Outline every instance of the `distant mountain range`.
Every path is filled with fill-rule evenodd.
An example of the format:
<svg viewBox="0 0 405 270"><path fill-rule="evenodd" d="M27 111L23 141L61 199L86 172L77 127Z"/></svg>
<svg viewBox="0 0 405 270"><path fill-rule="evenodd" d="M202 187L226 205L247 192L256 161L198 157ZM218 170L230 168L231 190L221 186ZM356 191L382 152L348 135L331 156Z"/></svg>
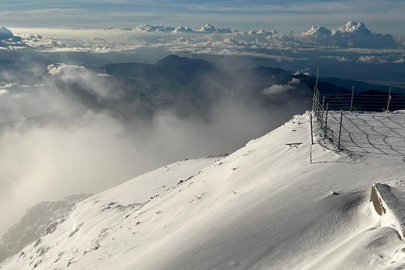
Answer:
<svg viewBox="0 0 405 270"><path fill-rule="evenodd" d="M193 118L208 122L212 121L213 113L213 108L219 108L224 101L230 101L247 106L266 114L270 117L275 110L289 112L291 116L312 108L313 89L316 83L316 75L304 73L296 73L278 68L259 66L253 69L233 70L224 70L205 60L192 58L182 57L172 54L154 64L134 63L126 63L110 64L98 67L92 66L81 66L82 70L93 74L91 80L100 80L98 85L109 90L108 95L101 95L89 87L89 81L77 79L66 80L66 76L45 72L35 84L47 83L47 78L53 82L64 96L82 105L82 113L75 106L74 111L45 113L28 119L27 122L45 124L49 122L71 121L89 109L108 113L114 117L123 121L135 122L137 120L148 121L159 112L170 112L181 118ZM321 95L342 94L351 94L353 85L357 95L367 95L372 91L373 95L388 96L389 86L338 78L319 78L319 87ZM382 108L386 107L386 99L381 101L373 100L373 107ZM405 89L398 87L392 87L392 94L397 95L405 94ZM392 110L405 108L405 103L398 98ZM369 106L357 105L356 110L368 110Z"/></svg>
<svg viewBox="0 0 405 270"><path fill-rule="evenodd" d="M126 103L138 98L145 110L151 112L159 108L172 109L179 115L185 117L192 115L202 115L206 117L211 105L224 98L231 98L239 102L247 103L265 109L283 108L287 103L293 103L300 104L300 109L309 109L312 101L313 90L316 83L315 75L305 74L296 74L282 69L260 66L256 68L236 71L225 71L204 60L170 55L153 65L135 63L111 64L100 67L86 67L96 72L104 73L121 82L124 95L122 102ZM352 85L356 88L356 95L370 91L376 91L382 95L389 91L389 86L372 84L364 82L337 78L319 78L319 88L322 94L351 94ZM392 93L405 94L405 89L393 86ZM279 91L271 92L265 90L274 86L278 86Z"/></svg>

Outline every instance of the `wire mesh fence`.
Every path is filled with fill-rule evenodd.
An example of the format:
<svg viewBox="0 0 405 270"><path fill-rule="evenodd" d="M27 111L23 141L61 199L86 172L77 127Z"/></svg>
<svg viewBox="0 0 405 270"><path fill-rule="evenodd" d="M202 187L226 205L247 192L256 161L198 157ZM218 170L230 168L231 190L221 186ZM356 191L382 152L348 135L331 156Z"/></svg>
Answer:
<svg viewBox="0 0 405 270"><path fill-rule="evenodd" d="M358 111L364 111L383 112L399 110L405 108L405 96L401 95L386 95L386 96L379 94L374 95L372 94L362 94L346 95L331 94L327 95L322 95L321 100L324 104L328 104L330 110Z"/></svg>
<svg viewBox="0 0 405 270"><path fill-rule="evenodd" d="M334 144L339 149L348 150L352 152L366 153L388 155L396 155L405 156L405 114L399 113L394 111L405 109L405 96L396 94L387 93L369 94L355 94L353 89L352 95L344 95L333 94L321 95L319 90L315 88L313 100L313 114L320 131L320 135ZM374 112L385 112L377 114Z"/></svg>

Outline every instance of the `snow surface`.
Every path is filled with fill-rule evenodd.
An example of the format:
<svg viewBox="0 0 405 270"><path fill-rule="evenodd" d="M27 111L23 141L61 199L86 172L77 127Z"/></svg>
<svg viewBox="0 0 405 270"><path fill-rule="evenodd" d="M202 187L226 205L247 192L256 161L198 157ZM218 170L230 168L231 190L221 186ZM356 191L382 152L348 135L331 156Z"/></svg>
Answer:
<svg viewBox="0 0 405 270"><path fill-rule="evenodd" d="M79 203L68 219L51 234L28 246L20 253L1 264L0 269L152 269L178 270L183 269L405 269L405 244L393 228L382 223L382 219L374 210L369 198L372 184L404 179L404 163L402 158L395 155L354 154L338 153L318 144L310 145L309 115L305 113L266 135L248 143L245 147L226 157L182 161L159 169L136 178ZM309 164L309 155L312 147L313 164ZM287 143L303 143L291 148Z"/></svg>

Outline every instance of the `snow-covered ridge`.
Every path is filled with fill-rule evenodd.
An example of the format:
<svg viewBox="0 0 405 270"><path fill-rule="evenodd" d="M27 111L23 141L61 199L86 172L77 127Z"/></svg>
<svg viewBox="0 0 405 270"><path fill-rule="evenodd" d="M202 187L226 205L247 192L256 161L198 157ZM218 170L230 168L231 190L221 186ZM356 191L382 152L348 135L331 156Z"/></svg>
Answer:
<svg viewBox="0 0 405 270"><path fill-rule="evenodd" d="M26 214L21 220L21 221L10 228L2 237L0 243L0 261L4 260L8 257L18 253L27 245L45 235L53 232L59 224L64 222L68 217L76 203L77 203L91 196L83 194L84 195L77 195L69 196L59 201L51 202L43 202L29 209Z"/></svg>
<svg viewBox="0 0 405 270"><path fill-rule="evenodd" d="M28 246L19 254L0 264L1 269L129 269L342 269L401 269L405 261L404 245L395 229L381 224L381 218L374 210L369 200L370 189L373 183L403 178L403 160L397 156L349 155L334 152L318 144L310 145L309 115L305 114L295 118L284 125L260 138L251 141L246 146L224 158L187 160L169 165L136 178L79 203L68 219L51 234ZM302 143L295 147L289 147L289 143ZM311 148L313 163L309 163Z"/></svg>

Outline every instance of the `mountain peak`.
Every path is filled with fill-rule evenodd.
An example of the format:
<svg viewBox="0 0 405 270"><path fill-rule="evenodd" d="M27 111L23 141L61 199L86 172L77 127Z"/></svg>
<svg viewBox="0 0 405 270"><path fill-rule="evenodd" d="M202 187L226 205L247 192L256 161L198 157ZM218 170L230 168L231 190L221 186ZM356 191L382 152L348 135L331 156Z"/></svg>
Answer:
<svg viewBox="0 0 405 270"><path fill-rule="evenodd" d="M201 59L192 59L185 57L181 57L177 55L173 54L171 54L160 60L154 65L157 66L162 66L175 67L179 67L188 65L193 64L201 64L208 67L210 67L213 65L209 62Z"/></svg>

